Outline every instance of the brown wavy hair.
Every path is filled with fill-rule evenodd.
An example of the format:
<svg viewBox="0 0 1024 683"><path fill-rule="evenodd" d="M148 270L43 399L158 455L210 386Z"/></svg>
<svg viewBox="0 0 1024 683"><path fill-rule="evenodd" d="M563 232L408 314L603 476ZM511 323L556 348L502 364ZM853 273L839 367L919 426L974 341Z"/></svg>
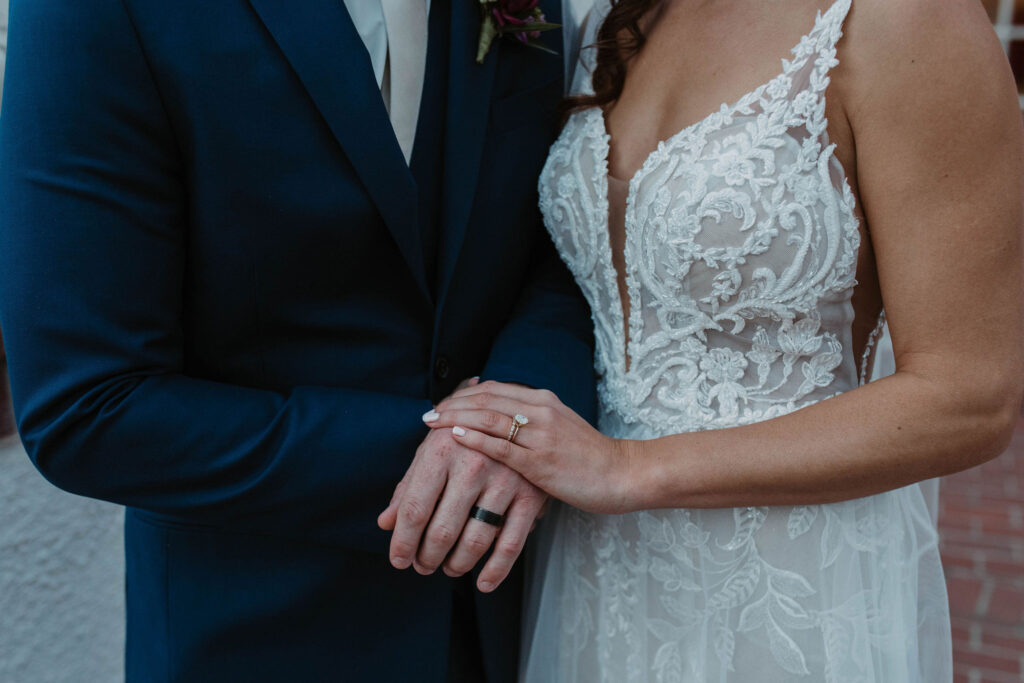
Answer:
<svg viewBox="0 0 1024 683"><path fill-rule="evenodd" d="M647 40L639 23L644 16L659 0L613 0L611 8L599 30L594 44L588 47L597 49L596 65L592 77L594 94L570 97L565 100L564 110L567 115L579 109L595 106L604 108L616 101L621 94L625 80L627 64L640 50Z"/></svg>

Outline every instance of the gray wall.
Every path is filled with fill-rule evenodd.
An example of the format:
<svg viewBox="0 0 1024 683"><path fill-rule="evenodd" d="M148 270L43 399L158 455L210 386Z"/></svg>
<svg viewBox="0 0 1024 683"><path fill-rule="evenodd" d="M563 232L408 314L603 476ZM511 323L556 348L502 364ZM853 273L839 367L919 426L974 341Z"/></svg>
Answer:
<svg viewBox="0 0 1024 683"><path fill-rule="evenodd" d="M33 468L15 436L0 436L0 681L7 683L112 683L123 680L124 605L123 588L123 512L119 507L66 494L51 486ZM0 92L6 47L7 0L0 0Z"/></svg>

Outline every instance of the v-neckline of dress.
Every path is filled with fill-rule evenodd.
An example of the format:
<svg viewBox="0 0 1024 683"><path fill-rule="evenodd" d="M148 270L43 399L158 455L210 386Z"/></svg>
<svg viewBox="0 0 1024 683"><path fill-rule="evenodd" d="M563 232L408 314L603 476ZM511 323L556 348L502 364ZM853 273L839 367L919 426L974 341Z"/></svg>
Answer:
<svg viewBox="0 0 1024 683"><path fill-rule="evenodd" d="M722 125L731 121L736 112L761 98L767 88L779 77L789 75L796 64L803 66L807 61L783 59L781 71L770 79L735 99L731 104L723 102L720 107L658 142L644 158L642 163L628 179L611 176L609 169L612 141L604 110L595 106L581 112L585 117L597 117L597 128L602 145L599 158L598 189L605 208L603 215L603 255L609 272L614 279L617 307L613 312L616 319L618 352L622 355L617 364L622 377L628 377L632 366L630 348L637 342L642 326L642 312L633 305L637 299L635 276L635 264L631 264L630 247L633 242L630 218L634 211L638 184L650 171L650 167L687 135L703 136L712 128L712 124ZM614 267L614 256L611 246L611 227L609 217L609 178L625 183L628 189L623 214L624 219L623 262L625 273L621 273ZM809 41L826 25L825 21L845 0L835 0L825 12L818 12L813 26L790 51L791 56L802 45ZM619 287L620 277L625 283L626 302L624 301ZM630 311L628 321L625 312L628 305Z"/></svg>

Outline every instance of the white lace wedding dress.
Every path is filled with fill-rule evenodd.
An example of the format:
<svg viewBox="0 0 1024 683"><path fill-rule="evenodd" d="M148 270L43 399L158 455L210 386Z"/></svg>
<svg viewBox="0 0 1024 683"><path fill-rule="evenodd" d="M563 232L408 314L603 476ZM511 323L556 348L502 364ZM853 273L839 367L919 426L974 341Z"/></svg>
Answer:
<svg viewBox="0 0 1024 683"><path fill-rule="evenodd" d="M625 214L625 259L630 317L624 322L609 240L608 136L602 112L594 107L573 114L553 147L540 181L541 208L550 232L594 311L602 432L618 437L639 439L747 424L789 413L858 386L867 365L853 356L852 301L860 237L852 193L828 139L824 97L851 0L839 0L817 19L776 78L660 144L629 183ZM528 683L735 682L947 683L952 680L948 609L934 518L924 486L916 485L879 495L828 505L702 510L656 510L607 517L560 506L545 528L529 596L522 676ZM585 50L576 74L575 91L587 91L595 51ZM591 44L599 21L592 21L583 45Z"/></svg>

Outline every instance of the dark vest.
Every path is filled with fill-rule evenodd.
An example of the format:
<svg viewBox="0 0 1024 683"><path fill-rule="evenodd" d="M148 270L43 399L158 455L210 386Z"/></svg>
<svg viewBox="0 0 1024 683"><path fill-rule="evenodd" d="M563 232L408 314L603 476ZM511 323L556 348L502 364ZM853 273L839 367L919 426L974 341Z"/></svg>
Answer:
<svg viewBox="0 0 1024 683"><path fill-rule="evenodd" d="M429 17L428 42L424 87L410 167L417 187L419 204L418 213L424 259L428 281L436 295L438 275L437 270L437 253L441 230L441 218L444 166L443 162L449 61L450 0L432 0Z"/></svg>
<svg viewBox="0 0 1024 683"><path fill-rule="evenodd" d="M432 0L429 19L428 44L424 87L410 168L417 187L420 235L428 280L436 297L440 276L437 266L438 247L442 231L442 199L444 195L444 147L449 61L450 0ZM473 575L457 580L453 596L448 683L480 683L486 680L480 647L474 603Z"/></svg>

